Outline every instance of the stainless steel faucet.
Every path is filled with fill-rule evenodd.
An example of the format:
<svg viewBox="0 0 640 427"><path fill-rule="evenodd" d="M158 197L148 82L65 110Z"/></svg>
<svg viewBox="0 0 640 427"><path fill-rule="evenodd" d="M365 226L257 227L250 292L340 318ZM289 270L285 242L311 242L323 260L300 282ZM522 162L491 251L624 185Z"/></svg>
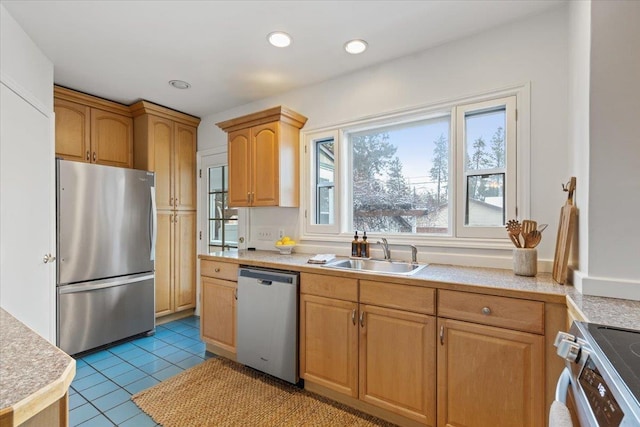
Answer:
<svg viewBox="0 0 640 427"><path fill-rule="evenodd" d="M386 260L391 260L391 255L387 240L386 238L381 238L382 242L378 241L377 240L377 244L380 244L382 247L383 252L385 261Z"/></svg>
<svg viewBox="0 0 640 427"><path fill-rule="evenodd" d="M418 251L416 246L412 245L410 245L412 255L411 256L411 260L412 264L417 264L417 253Z"/></svg>

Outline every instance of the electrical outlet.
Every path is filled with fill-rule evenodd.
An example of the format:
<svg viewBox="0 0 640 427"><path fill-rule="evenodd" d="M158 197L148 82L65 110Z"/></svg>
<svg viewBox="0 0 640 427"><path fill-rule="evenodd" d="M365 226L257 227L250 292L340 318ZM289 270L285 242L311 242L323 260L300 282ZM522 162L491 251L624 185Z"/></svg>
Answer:
<svg viewBox="0 0 640 427"><path fill-rule="evenodd" d="M278 232L278 238L280 239L284 237L285 236L285 232L284 229L279 229Z"/></svg>
<svg viewBox="0 0 640 427"><path fill-rule="evenodd" d="M276 241L275 234L272 230L267 227L257 227L256 230L256 236L257 240L270 241Z"/></svg>

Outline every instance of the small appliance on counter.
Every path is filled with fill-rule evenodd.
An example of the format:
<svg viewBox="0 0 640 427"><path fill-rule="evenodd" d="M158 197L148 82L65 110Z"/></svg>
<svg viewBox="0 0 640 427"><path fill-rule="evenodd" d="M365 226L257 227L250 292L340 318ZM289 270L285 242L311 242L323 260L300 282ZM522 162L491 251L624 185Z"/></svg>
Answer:
<svg viewBox="0 0 640 427"><path fill-rule="evenodd" d="M57 345L68 354L76 354L135 335L155 330L154 254L155 250L156 222L154 176L152 172L62 160L57 159L56 212L57 240Z"/></svg>
<svg viewBox="0 0 640 427"><path fill-rule="evenodd" d="M575 411L581 427L607 427L611 426L640 427L640 331L584 322L574 322L569 332L559 332L555 343L558 354L566 360L566 366L559 379L556 391L556 405L565 403L568 390L571 390L575 403ZM556 412L552 406L549 426L556 425L552 417Z"/></svg>

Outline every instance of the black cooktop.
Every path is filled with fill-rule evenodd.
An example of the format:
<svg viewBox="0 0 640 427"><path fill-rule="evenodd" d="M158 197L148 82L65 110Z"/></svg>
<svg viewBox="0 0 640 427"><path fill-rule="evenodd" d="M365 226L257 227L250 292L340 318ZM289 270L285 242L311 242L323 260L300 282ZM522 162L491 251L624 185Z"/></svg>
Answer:
<svg viewBox="0 0 640 427"><path fill-rule="evenodd" d="M618 373L638 402L640 402L640 331L613 327L590 323L587 324L589 332L608 359L611 364Z"/></svg>

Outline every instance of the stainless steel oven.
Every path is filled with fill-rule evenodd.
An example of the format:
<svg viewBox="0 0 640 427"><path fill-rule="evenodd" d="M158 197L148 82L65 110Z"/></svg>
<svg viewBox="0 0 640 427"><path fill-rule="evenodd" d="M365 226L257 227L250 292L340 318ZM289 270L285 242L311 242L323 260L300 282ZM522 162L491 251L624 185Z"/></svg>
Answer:
<svg viewBox="0 0 640 427"><path fill-rule="evenodd" d="M611 426L640 427L640 331L582 322L574 322L569 332L559 332L556 338L557 353L566 360L566 367L558 381L556 393L556 401L550 412L550 425L572 425L566 419L566 413L559 409L565 402L566 396L570 388L575 404L575 411L580 427L607 427Z"/></svg>

